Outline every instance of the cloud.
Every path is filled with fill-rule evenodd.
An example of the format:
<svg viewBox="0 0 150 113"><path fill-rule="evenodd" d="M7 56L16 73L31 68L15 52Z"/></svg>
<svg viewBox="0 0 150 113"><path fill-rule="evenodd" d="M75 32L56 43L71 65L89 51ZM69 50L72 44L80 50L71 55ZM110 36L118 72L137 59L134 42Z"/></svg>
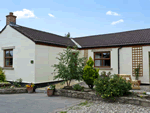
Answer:
<svg viewBox="0 0 150 113"><path fill-rule="evenodd" d="M51 17L53 17L55 16L49 13L48 15Z"/></svg>
<svg viewBox="0 0 150 113"><path fill-rule="evenodd" d="M21 10L23 11L15 11L14 13L15 17L16 15L18 19L23 18L37 18L34 13L33 11L26 9Z"/></svg>
<svg viewBox="0 0 150 113"><path fill-rule="evenodd" d="M120 20L112 22L111 25L114 25L125 21L122 19L120 19Z"/></svg>
<svg viewBox="0 0 150 113"><path fill-rule="evenodd" d="M109 11L105 13L107 14L105 15L111 15L117 16L121 15L115 12Z"/></svg>

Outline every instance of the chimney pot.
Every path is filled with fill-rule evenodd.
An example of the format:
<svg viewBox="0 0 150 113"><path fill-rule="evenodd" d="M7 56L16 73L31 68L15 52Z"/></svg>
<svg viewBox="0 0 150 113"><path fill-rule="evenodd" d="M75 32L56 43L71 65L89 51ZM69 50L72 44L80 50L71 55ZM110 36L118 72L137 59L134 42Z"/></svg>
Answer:
<svg viewBox="0 0 150 113"><path fill-rule="evenodd" d="M6 25L9 25L11 23L16 24L16 16L13 15L13 12L10 12L9 15L6 16Z"/></svg>

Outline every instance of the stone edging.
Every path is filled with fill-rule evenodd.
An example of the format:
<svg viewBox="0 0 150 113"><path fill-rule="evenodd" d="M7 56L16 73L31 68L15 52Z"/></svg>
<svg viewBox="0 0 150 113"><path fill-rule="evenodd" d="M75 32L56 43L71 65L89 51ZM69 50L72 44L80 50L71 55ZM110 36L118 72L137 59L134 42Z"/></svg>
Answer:
<svg viewBox="0 0 150 113"><path fill-rule="evenodd" d="M9 88L5 89L0 89L0 94L10 94L23 93L27 93L27 89L25 88Z"/></svg>
<svg viewBox="0 0 150 113"><path fill-rule="evenodd" d="M103 100L105 99L103 99L99 96L98 96L93 92L86 92L76 91L63 89L59 89L55 91L54 95L61 96L76 98L84 99L89 100L96 101ZM140 105L146 107L150 107L150 100L137 98L129 97L118 97L120 98L116 98L116 102L129 104Z"/></svg>

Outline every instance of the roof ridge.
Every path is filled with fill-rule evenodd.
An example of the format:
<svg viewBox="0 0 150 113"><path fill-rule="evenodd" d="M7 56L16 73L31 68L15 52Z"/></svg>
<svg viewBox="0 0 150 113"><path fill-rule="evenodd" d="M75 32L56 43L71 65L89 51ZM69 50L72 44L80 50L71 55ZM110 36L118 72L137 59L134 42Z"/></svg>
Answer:
<svg viewBox="0 0 150 113"><path fill-rule="evenodd" d="M150 28L147 28L143 29L139 29L135 30L125 31L113 33L103 34L93 35L80 37L75 37L75 39L85 38L90 37L100 36L109 35L116 34L125 33L137 31L148 30L150 30Z"/></svg>
<svg viewBox="0 0 150 113"><path fill-rule="evenodd" d="M43 30L38 30L36 29L23 26L17 24L18 26L22 27L33 30L40 32L41 32L53 35L58 36L62 38L67 38L67 37L55 34L49 32L41 31Z"/></svg>

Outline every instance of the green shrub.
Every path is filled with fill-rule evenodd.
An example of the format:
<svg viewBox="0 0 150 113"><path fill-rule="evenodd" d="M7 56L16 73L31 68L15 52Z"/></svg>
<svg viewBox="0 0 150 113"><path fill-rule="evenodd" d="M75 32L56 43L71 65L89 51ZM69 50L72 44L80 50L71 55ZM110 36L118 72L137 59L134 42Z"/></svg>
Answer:
<svg viewBox="0 0 150 113"><path fill-rule="evenodd" d="M0 66L0 82L5 82L6 80L6 76L2 68Z"/></svg>
<svg viewBox="0 0 150 113"><path fill-rule="evenodd" d="M111 98L113 99L115 97L124 96L122 95L128 94L129 90L133 89L131 87L131 83L127 82L123 79L122 78L117 76L118 75L113 75L109 77L100 77L97 79L96 79L94 83L96 92L99 96L100 94L102 98Z"/></svg>
<svg viewBox="0 0 150 113"><path fill-rule="evenodd" d="M84 88L78 84L77 84L75 85L74 85L73 89L77 91L80 91Z"/></svg>
<svg viewBox="0 0 150 113"><path fill-rule="evenodd" d="M85 68L84 66L83 75L82 77L85 82L89 87L89 88L93 89L94 84L94 80L98 78L99 74L99 69L97 69L93 68L94 62L90 56L89 59L87 62Z"/></svg>

